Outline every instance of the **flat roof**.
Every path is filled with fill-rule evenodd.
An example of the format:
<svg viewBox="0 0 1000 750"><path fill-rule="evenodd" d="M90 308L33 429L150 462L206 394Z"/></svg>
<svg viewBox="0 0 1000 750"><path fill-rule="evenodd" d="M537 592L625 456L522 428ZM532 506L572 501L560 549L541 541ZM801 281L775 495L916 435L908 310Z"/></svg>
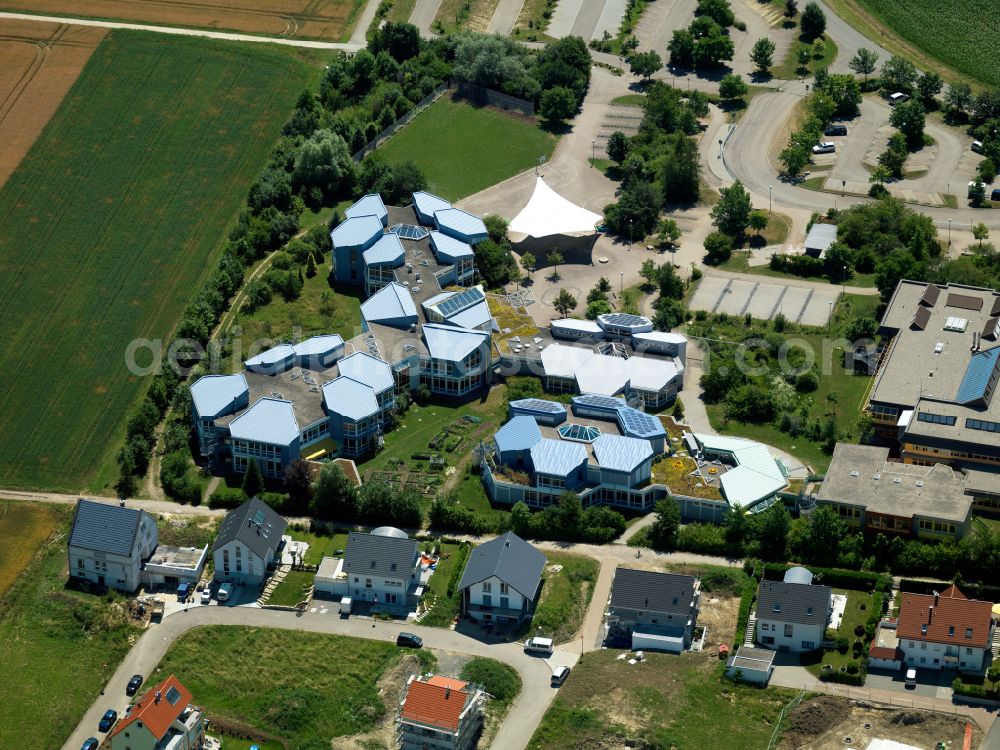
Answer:
<svg viewBox="0 0 1000 750"><path fill-rule="evenodd" d="M181 567L196 570L207 551L207 545L201 548L193 547L178 547L159 544L146 564L150 565L180 568Z"/></svg>
<svg viewBox="0 0 1000 750"><path fill-rule="evenodd" d="M266 397L280 398L291 401L296 419L301 427L304 428L326 417L322 403L322 384L336 378L338 371L336 365L319 372L295 366L286 371L275 375L266 375L248 371L242 373L249 388L249 405L253 405L260 399ZM215 419L215 424L223 426L229 424L247 410L238 412Z"/></svg>

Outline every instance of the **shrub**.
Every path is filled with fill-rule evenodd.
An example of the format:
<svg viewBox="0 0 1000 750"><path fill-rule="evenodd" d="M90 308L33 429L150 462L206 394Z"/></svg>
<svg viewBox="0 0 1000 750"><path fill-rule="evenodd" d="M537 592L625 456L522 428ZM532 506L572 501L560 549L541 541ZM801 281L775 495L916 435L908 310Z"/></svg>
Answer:
<svg viewBox="0 0 1000 750"><path fill-rule="evenodd" d="M506 702L514 699L521 692L521 681L517 673L510 667L493 659L483 658L474 658L463 667L460 673L461 679L471 682L481 684L487 692L496 699Z"/></svg>

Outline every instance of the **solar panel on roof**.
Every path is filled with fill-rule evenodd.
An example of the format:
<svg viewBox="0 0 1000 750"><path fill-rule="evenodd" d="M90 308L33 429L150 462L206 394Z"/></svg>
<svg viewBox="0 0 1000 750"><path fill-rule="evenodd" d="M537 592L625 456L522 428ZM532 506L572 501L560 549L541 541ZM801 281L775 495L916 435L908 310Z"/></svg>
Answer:
<svg viewBox="0 0 1000 750"><path fill-rule="evenodd" d="M624 313L610 313L602 316L605 320L614 325L628 326L645 325L649 320L642 316Z"/></svg>
<svg viewBox="0 0 1000 750"><path fill-rule="evenodd" d="M611 409L617 409L623 407L623 401L610 397L598 395L581 395L573 398L573 402L582 405Z"/></svg>
<svg viewBox="0 0 1000 750"><path fill-rule="evenodd" d="M181 693L172 685L168 690L165 697L167 702L172 706L176 705L177 701L181 698Z"/></svg>
<svg viewBox="0 0 1000 750"><path fill-rule="evenodd" d="M437 306L442 315L447 318L472 306L484 300L486 295L477 287L472 287L447 299Z"/></svg>
<svg viewBox="0 0 1000 750"><path fill-rule="evenodd" d="M527 399L514 402L511 405L517 408L548 413L556 413L564 411L565 407L561 403L538 399Z"/></svg>
<svg viewBox="0 0 1000 750"><path fill-rule="evenodd" d="M626 432L633 436L642 437L659 434L665 431L659 421L650 415L632 408L625 408L618 411L618 416Z"/></svg>
<svg viewBox="0 0 1000 750"><path fill-rule="evenodd" d="M266 518L266 515L263 509L258 509L255 513L253 519L253 523L257 525L262 525Z"/></svg>

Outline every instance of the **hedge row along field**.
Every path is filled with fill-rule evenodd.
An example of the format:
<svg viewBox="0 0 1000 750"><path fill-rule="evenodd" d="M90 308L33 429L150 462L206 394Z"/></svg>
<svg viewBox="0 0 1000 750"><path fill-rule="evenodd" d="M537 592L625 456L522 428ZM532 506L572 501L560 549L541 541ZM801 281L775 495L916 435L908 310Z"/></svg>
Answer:
<svg viewBox="0 0 1000 750"><path fill-rule="evenodd" d="M1000 35L1000 18L995 0L864 0L855 0L863 7L909 42L953 68L985 84L1000 85L1000 69L996 63L997 46Z"/></svg>
<svg viewBox="0 0 1000 750"><path fill-rule="evenodd" d="M70 490L101 489L113 482L117 473L114 458L129 411L142 392L143 379L130 374L125 365L126 346L135 338L166 339L205 276L213 271L213 258L298 96L322 70L310 53L281 48L114 30L98 48L50 123L0 193L0 317L5 326L0 348L0 486Z"/></svg>

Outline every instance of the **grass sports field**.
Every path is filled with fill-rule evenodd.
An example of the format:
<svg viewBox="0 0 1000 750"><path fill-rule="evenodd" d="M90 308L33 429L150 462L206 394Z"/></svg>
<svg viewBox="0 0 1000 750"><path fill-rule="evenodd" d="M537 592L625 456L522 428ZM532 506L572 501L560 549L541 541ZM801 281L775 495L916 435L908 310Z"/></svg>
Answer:
<svg viewBox="0 0 1000 750"><path fill-rule="evenodd" d="M62 509L47 504L0 501L0 539L5 540L0 546L0 598L8 590L20 573L30 561L40 546L62 522Z"/></svg>
<svg viewBox="0 0 1000 750"><path fill-rule="evenodd" d="M130 21L148 24L199 28L275 36L322 39L328 41L345 41L349 39L364 5L364 0L200 0L196 2L150 2L146 0L0 0L0 9L32 13Z"/></svg>
<svg viewBox="0 0 1000 750"><path fill-rule="evenodd" d="M0 342L0 435L0 486L78 490L105 487L115 476L114 457L130 407L142 393L143 380L130 374L125 365L126 348L135 338L166 339L203 278L213 269L213 257L301 90L321 71L320 65L307 65L300 50L115 31L100 45L48 126L0 192L0 311L6 331Z"/></svg>
<svg viewBox="0 0 1000 750"><path fill-rule="evenodd" d="M532 167L543 153L548 159L554 149L557 139L528 118L487 107L477 107L442 97L379 148L389 160L413 160L426 175L431 192L449 200L456 200L477 192Z"/></svg>
<svg viewBox="0 0 1000 750"><path fill-rule="evenodd" d="M38 137L106 32L98 28L76 27L22 20L2 19L0 23L0 143L4 144L0 152L0 188L2 186Z"/></svg>

